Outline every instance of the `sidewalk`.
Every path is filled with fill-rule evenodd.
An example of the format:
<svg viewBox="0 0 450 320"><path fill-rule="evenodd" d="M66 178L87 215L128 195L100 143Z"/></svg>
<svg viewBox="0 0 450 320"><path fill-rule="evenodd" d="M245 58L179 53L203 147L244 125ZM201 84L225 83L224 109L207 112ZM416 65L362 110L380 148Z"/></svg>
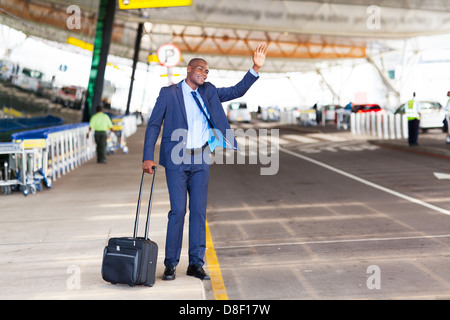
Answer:
<svg viewBox="0 0 450 320"><path fill-rule="evenodd" d="M112 299L197 300L209 298L209 281L204 282L186 275L188 262L187 253L188 221L186 218L183 250L175 281L162 281L167 215L169 208L169 200L163 167L158 168L155 185L149 234L151 239L158 244L159 250L155 286L149 287L136 286L132 288L126 285L112 285L104 281L101 276L101 267L103 250L109 237L132 236L141 174L141 163L143 140L145 127L139 127L137 132L127 140L129 153L125 154L120 150L108 157L108 164L97 164L95 159L78 167L53 183L53 188L25 197L19 191L7 196L0 196L0 299ZM145 219L152 176L146 175L142 202L139 235L143 234L145 227Z"/></svg>

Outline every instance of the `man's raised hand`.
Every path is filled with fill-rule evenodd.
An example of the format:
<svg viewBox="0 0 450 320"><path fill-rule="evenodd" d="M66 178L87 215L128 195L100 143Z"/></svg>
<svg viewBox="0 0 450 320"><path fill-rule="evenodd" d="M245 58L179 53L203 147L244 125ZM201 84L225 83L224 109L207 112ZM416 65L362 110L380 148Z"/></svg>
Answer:
<svg viewBox="0 0 450 320"><path fill-rule="evenodd" d="M254 62L253 68L255 72L259 72L259 69L263 66L268 49L268 45L266 43L262 43L260 44L259 44L253 55L253 64Z"/></svg>

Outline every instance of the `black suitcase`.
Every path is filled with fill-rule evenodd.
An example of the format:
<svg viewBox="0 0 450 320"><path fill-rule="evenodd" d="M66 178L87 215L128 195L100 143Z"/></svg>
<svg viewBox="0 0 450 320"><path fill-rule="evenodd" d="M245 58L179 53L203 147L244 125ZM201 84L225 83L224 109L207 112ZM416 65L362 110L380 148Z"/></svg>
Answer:
<svg viewBox="0 0 450 320"><path fill-rule="evenodd" d="M135 224L133 237L110 238L107 245L104 250L102 268L102 276L104 280L113 284L127 284L132 287L138 285L153 286L155 282L155 278L158 250L157 244L148 238L149 223L152 199L156 170L154 166L154 171L147 214L147 218L145 232L145 237L137 237L139 215L144 176L144 171L142 174L137 207Z"/></svg>

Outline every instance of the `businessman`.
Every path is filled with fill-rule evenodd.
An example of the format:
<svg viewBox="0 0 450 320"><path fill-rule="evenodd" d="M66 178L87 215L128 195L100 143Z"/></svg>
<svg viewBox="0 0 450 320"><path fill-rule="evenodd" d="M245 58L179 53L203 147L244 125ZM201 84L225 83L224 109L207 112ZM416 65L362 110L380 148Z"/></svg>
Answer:
<svg viewBox="0 0 450 320"><path fill-rule="evenodd" d="M209 175L209 158L203 156L214 149L213 142L218 140L217 134L211 135L212 131L230 138L230 127L221 103L243 96L252 85L259 78L259 69L263 66L267 51L267 45L263 43L258 46L253 55L253 66L245 75L241 81L234 86L225 88L217 88L206 80L209 72L207 63L204 59L198 58L193 59L188 63L186 79L177 84L162 88L160 92L149 120L145 135L142 169L147 173L153 174L153 166L156 166L154 155L155 145L160 132L161 126L164 122L161 142L159 164L165 167L170 203L166 239L164 280L174 280L180 257L183 235L183 228L186 211L187 198L189 194L189 265L186 274L204 280L210 279L203 268L206 245L206 231L205 227L207 198ZM237 143L233 136L222 145L227 148L237 148Z"/></svg>

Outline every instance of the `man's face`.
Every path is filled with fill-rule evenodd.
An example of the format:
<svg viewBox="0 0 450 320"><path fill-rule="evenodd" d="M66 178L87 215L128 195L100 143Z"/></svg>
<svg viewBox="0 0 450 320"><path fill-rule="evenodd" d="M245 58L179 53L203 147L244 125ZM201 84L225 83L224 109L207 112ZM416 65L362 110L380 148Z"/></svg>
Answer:
<svg viewBox="0 0 450 320"><path fill-rule="evenodd" d="M201 60L199 60L194 62L192 66L188 66L187 71L187 77L190 82L196 86L201 86L206 80L209 72L206 61Z"/></svg>

